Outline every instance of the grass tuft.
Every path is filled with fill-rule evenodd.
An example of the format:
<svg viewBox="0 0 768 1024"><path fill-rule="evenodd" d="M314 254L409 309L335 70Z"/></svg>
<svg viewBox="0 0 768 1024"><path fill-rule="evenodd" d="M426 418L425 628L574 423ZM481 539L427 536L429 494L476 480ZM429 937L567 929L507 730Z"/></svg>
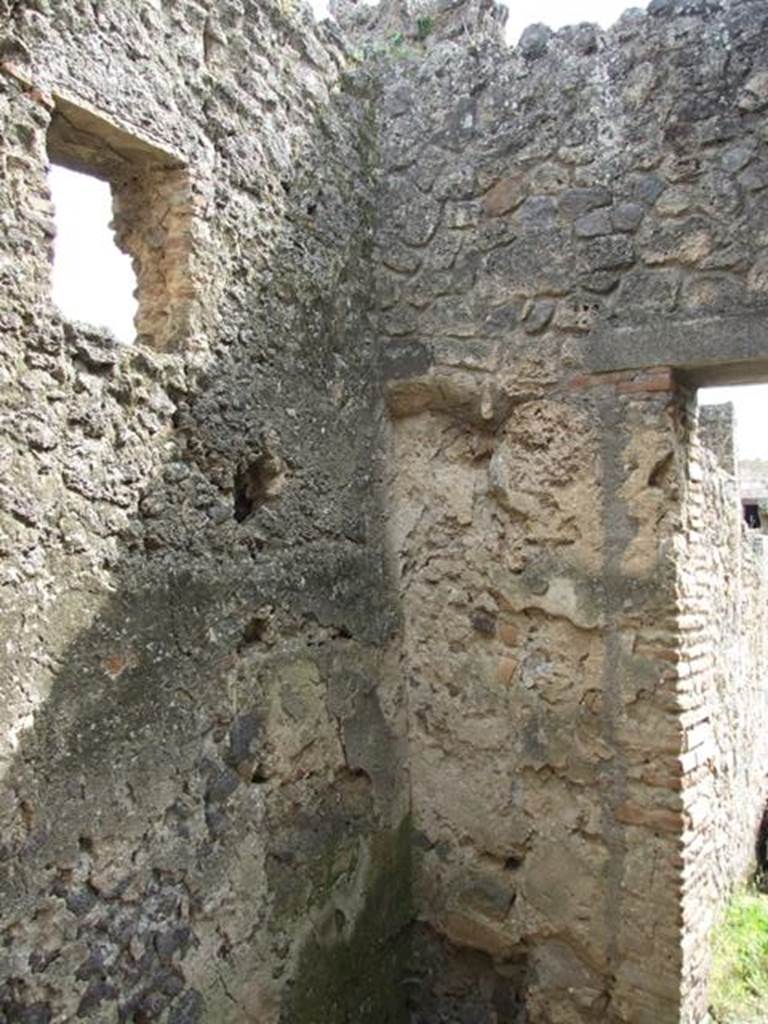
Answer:
<svg viewBox="0 0 768 1024"><path fill-rule="evenodd" d="M713 965L710 981L710 1000L712 1017L717 1024L763 1024L768 1018L768 896L751 889L736 891L729 904L724 917L713 938Z"/></svg>

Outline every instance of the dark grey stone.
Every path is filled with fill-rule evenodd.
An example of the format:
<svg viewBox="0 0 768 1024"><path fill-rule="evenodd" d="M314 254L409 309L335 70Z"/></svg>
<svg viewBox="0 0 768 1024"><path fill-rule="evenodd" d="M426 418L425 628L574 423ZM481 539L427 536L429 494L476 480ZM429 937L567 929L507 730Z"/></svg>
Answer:
<svg viewBox="0 0 768 1024"><path fill-rule="evenodd" d="M559 195L559 210L567 217L573 219L582 216L590 211L600 207L609 206L612 200L612 193L607 189L600 186L569 189Z"/></svg>
<svg viewBox="0 0 768 1024"><path fill-rule="evenodd" d="M645 208L642 204L633 202L628 202L617 205L612 212L612 220L613 226L616 231L627 232L635 231L641 224L645 212Z"/></svg>
<svg viewBox="0 0 768 1024"><path fill-rule="evenodd" d="M592 239L584 244L582 248L582 259L585 267L591 271L622 269L631 266L636 258L635 247L631 239L623 234L617 234Z"/></svg>
<svg viewBox="0 0 768 1024"><path fill-rule="evenodd" d="M167 1024L200 1024L203 1018L204 1002L200 993L193 989L187 989L171 1006L168 1013Z"/></svg>
<svg viewBox="0 0 768 1024"><path fill-rule="evenodd" d="M238 775L229 769L225 768L214 776L209 783L206 792L206 799L213 803L223 803L234 793L241 781Z"/></svg>
<svg viewBox="0 0 768 1024"><path fill-rule="evenodd" d="M613 228L611 213L608 209L598 209L579 218L575 221L574 229L577 236L588 238L612 234Z"/></svg>
<svg viewBox="0 0 768 1024"><path fill-rule="evenodd" d="M548 50L550 42L553 37L552 29L541 23L528 26L523 33L518 43L518 48L524 57L529 60L535 60L544 56Z"/></svg>

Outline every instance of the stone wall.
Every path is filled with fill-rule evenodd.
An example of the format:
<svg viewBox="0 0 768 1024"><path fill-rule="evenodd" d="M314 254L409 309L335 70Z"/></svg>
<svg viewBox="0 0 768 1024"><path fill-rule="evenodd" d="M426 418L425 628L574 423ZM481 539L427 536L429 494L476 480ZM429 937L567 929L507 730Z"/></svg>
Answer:
<svg viewBox="0 0 768 1024"><path fill-rule="evenodd" d="M704 405L699 407L698 416L699 442L714 455L717 463L723 471L731 476L735 476L737 471L735 451L735 431L736 427L733 404L729 402L716 405Z"/></svg>
<svg viewBox="0 0 768 1024"><path fill-rule="evenodd" d="M397 617L383 573L379 485L381 403L376 385L374 338L365 317L369 270L372 139L365 74L353 86L344 76L348 55L336 34L291 5L243 2L160 4L109 1L95 4L13 4L0 15L0 315L3 400L0 512L2 657L0 788L0 1020L27 1024L69 1020L207 1022L394 1021L400 1018L403 927L408 918L405 790L401 782L403 713L393 636ZM172 307L184 287L193 289L196 309L169 346L139 322L140 344L123 348L95 328L64 322L50 303L52 209L46 183L47 137L56 118L75 109L82 156L100 139L135 162L133 213L117 187L121 234L136 214L137 255L154 245L160 268L187 246L186 270L174 286L157 270L154 281ZM188 230L175 230L153 192L152 168L180 189L162 200L191 219ZM151 240L139 205L143 195L158 218ZM70 159L56 134L51 155Z"/></svg>
<svg viewBox="0 0 768 1024"><path fill-rule="evenodd" d="M704 660L694 707L685 673L694 658L685 619L696 599L742 631L733 591L696 591L691 579L717 555L697 535L696 500L725 502L726 486L696 478L684 386L703 371L748 374L768 359L761 326L768 301L768 12L762 0L653 0L648 15L629 11L608 34L584 24L555 34L534 25L514 51L500 43L501 10L490 0L432 7L338 5L340 29L287 2L47 4L10 3L0 39L0 329L4 394L0 520L3 662L0 827L0 1019L39 1024L67 1019L272 1024L523 1024L671 1024L699 1019L707 964L699 939L750 842L751 807L733 815L722 848L701 811L725 817L730 798L697 753L713 737L715 766L742 791L756 775L728 757L768 722L719 715L708 695L730 685ZM48 156L101 173L113 185L118 242L135 258L139 283L138 345L123 348L95 328L64 322L50 303L52 212L45 176Z"/></svg>
<svg viewBox="0 0 768 1024"><path fill-rule="evenodd" d="M687 442L689 458L683 489L684 510L683 531L676 541L679 565L681 651L677 669L683 743L680 762L685 821L683 837L684 1022L694 1024L705 1018L711 930L734 883L744 880L755 865L757 836L768 789L768 688L768 579L764 557L755 553L742 517L737 481L721 469L712 453L698 441L695 413L693 409Z"/></svg>
<svg viewBox="0 0 768 1024"><path fill-rule="evenodd" d="M688 457L681 436L677 373L741 355L731 320L765 310L766 95L765 4L657 3L646 14L628 11L607 34L587 24L553 33L534 25L511 51L494 38L485 9L471 46L438 17L425 54L390 52L381 107L382 218L376 249L384 369L392 419L391 543L402 586L414 829L415 954L422 983L413 999L417 1021L528 1021L555 1024L595 1020L671 1024L688 1017L702 990L680 985L688 966L680 850L688 826L680 780L688 711L673 669L680 651L676 537L682 528L681 484ZM748 821L740 818L740 839L749 847Z"/></svg>
<svg viewBox="0 0 768 1024"><path fill-rule="evenodd" d="M416 862L415 897L420 924L416 952L424 978L416 1020L438 1022L464 1011L474 1020L542 1021L679 1019L680 946L678 841L682 818L678 779L679 728L667 658L676 636L673 566L665 557L676 524L673 420L669 394L655 391L619 394L610 382L587 393L523 401L495 432L440 412L404 417L395 424L392 542L400 558L405 616L405 666L409 684L410 746Z"/></svg>

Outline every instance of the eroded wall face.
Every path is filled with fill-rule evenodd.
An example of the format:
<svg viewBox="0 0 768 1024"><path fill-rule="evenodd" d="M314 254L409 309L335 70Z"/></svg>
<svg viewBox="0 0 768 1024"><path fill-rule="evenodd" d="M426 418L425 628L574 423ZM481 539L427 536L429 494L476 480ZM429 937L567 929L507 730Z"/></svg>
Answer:
<svg viewBox="0 0 768 1024"><path fill-rule="evenodd" d="M683 882L721 894L726 875L696 865L697 842L724 867L726 850L706 832L681 854L699 813L680 775L711 800L718 787L684 760L698 733L678 671L683 557L698 558L685 423L670 371L631 368L696 359L737 358L766 306L766 18L764 3L653 3L653 16L628 15L606 36L584 26L553 37L537 29L512 53L490 38L492 4L438 12L410 48L392 43L401 9L381 13L387 39L366 50L355 76L334 30L310 28L299 10L235 0L210 6L108 3L49 13L18 4L2 49L0 371L7 394L2 453L3 628L0 1014L29 1023L73 1018L281 1024L399 1022L674 1024L702 999L702 961L690 954L681 930L702 934L709 909L694 918ZM97 331L62 322L48 302L52 213L45 184L46 136L62 98L87 110L159 149L183 188L161 196L175 211L156 244L180 243L185 259L158 260L156 282L183 305L162 352L147 345L163 306L154 294L140 347L119 350ZM139 258L150 235L127 239L144 180L142 173L116 190L120 237ZM415 863L415 928L409 953L411 855ZM401 591L394 600L383 558L386 547ZM717 724L718 757L726 758L728 725ZM387 377L388 432L376 381ZM407 819L406 760L410 769L412 823Z"/></svg>
<svg viewBox="0 0 768 1024"><path fill-rule="evenodd" d="M390 645L395 618L383 573L377 473L380 409L367 322L370 146L365 82L351 94L339 85L346 56L336 41L289 7L236 2L215 4L97 3L18 6L2 28L0 173L0 371L4 393L0 497L2 648L0 791L0 1018L5 1021L291 1022L400 1021L403 930L409 906L401 774L403 723L396 659ZM57 92L183 160L185 193L168 201L189 203L190 275L172 287L192 289L196 313L172 353L115 345L96 329L63 322L49 302L53 214L46 186L46 137ZM153 244L171 243L164 222Z"/></svg>
<svg viewBox="0 0 768 1024"><path fill-rule="evenodd" d="M684 489L684 531L677 541L681 571L680 577L682 649L678 671L682 723L685 731L681 766L686 818L684 841L684 963L685 1021L692 1024L704 1018L707 1007L707 979L711 952L708 939L734 881L744 879L754 867L765 802L768 739L766 735L768 654L767 641L768 586L762 546L756 549L743 521L738 483L704 444L695 410L690 409L685 434L689 454Z"/></svg>
<svg viewBox="0 0 768 1024"><path fill-rule="evenodd" d="M586 26L552 35L533 29L513 53L486 39L467 51L443 37L420 60L394 60L382 99L382 217L377 252L384 367L392 419L391 541L402 584L415 842L416 954L422 985L412 998L417 1021L547 1022L618 1021L675 1024L689 1011L681 844L689 840L688 796L682 796L688 707L678 688L680 594L676 574L687 456L673 374L661 364L686 366L739 358L731 316L758 317L764 307L766 120L766 9L762 4L658 4L650 15L628 14L605 36ZM730 839L752 846L747 822L740 817ZM744 860L731 862L728 880L736 879Z"/></svg>
<svg viewBox="0 0 768 1024"><path fill-rule="evenodd" d="M674 589L659 552L659 537L674 526L674 430L669 395L618 398L610 386L588 396L523 401L495 433L434 411L404 418L395 424L392 542L400 561L404 608L404 664L409 686L410 758L415 838L416 959L423 987L414 1001L416 1021L448 1021L461 1012L479 1021L677 1020L679 1007L678 835L682 819L676 766L679 743L673 680L664 658L674 640Z"/></svg>

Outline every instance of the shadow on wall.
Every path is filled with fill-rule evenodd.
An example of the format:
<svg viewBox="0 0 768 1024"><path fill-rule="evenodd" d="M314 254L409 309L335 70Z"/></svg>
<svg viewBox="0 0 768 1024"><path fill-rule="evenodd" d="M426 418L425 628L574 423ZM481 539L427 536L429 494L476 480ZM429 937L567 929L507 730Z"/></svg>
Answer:
<svg viewBox="0 0 768 1024"><path fill-rule="evenodd" d="M120 348L94 333L21 308L13 342L26 365L11 394L9 481L3 490L9 559L3 627L9 650L6 728L20 737L2 781L0 1021L41 1024L56 1019L151 1021L395 1022L402 1019L399 985L409 907L399 768L401 726L397 668L387 649L396 626L384 575L375 453L381 415L372 335L364 320L368 282L364 128L363 97L341 93L317 118L315 134L294 161L295 177L282 181L280 235L254 283L248 284L249 249L228 284L209 368L185 386L182 358ZM223 181L217 195L219 220L242 227L243 191Z"/></svg>

